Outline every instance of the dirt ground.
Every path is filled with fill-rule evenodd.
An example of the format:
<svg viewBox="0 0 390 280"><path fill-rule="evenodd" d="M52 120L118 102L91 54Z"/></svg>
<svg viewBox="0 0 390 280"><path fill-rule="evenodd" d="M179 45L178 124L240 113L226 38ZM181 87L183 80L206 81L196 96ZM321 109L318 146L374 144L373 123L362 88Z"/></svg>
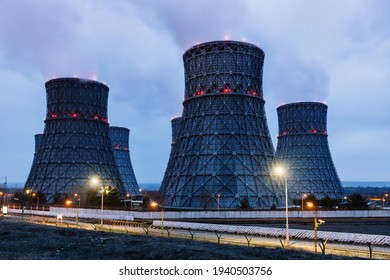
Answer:
<svg viewBox="0 0 390 280"><path fill-rule="evenodd" d="M5 260L121 260L135 259L140 260L221 260L239 259L250 260L256 259L265 260L284 260L293 259L298 260L351 259L346 257L327 255L317 255L298 250L275 248L251 247L209 243L197 241L164 238L142 235L122 234L52 226L31 223L4 218L0 220L0 259Z"/></svg>

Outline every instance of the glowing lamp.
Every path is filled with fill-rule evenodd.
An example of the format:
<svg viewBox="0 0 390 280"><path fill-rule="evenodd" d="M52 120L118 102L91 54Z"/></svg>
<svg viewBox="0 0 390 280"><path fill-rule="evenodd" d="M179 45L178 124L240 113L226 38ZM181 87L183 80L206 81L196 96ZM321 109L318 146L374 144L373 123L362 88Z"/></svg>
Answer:
<svg viewBox="0 0 390 280"><path fill-rule="evenodd" d="M157 208L158 205L157 202L152 201L150 204L150 207L153 208Z"/></svg>
<svg viewBox="0 0 390 280"><path fill-rule="evenodd" d="M279 166L275 167L274 171L277 176L283 176L285 174L285 170L282 166Z"/></svg>
<svg viewBox="0 0 390 280"><path fill-rule="evenodd" d="M308 202L306 203L307 207L311 208L314 207L314 203L310 202Z"/></svg>

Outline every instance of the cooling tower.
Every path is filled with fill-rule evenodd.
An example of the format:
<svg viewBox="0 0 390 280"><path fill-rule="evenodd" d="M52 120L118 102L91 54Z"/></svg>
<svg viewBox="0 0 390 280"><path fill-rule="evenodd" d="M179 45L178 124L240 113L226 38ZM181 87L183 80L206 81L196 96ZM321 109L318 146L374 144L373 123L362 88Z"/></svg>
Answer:
<svg viewBox="0 0 390 280"><path fill-rule="evenodd" d="M43 140L43 135L41 132L40 134L36 134L34 135L35 143L35 149L34 156L37 153L40 147Z"/></svg>
<svg viewBox="0 0 390 280"><path fill-rule="evenodd" d="M255 208L268 208L282 204L284 196L283 191L272 181L270 175L275 154L267 124L262 91L262 70L264 59L264 52L259 48L249 43L230 41L215 41L194 46L185 52L183 56L185 73L185 95L183 105L183 111L178 132L173 123L174 146L160 190L163 204L169 207L194 208L234 208L243 206L243 202L249 202L249 206Z"/></svg>
<svg viewBox="0 0 390 280"><path fill-rule="evenodd" d="M180 131L181 117L176 117L171 120L172 133L171 150L167 166L163 180L162 185L161 183L160 193L164 193L166 192L165 188L167 187L167 183L166 181L170 178L173 173L172 172L172 168L173 164L176 160L176 155L177 147L176 142L179 136Z"/></svg>
<svg viewBox="0 0 390 280"><path fill-rule="evenodd" d="M114 156L118 169L119 173L126 195L140 195L139 187L134 173L130 157L129 144L129 136L130 130L124 127L120 127L110 126L109 129L110 136L112 148Z"/></svg>
<svg viewBox="0 0 390 280"><path fill-rule="evenodd" d="M29 175L24 188L36 192L40 192L44 194L48 202L56 202L76 192L82 194L86 192L87 188L96 187L91 185L90 177L95 176L99 178L102 185L116 187L123 196L125 192L117 168L111 146L107 116L108 87L100 82L75 78L61 78L48 81L45 85L47 96L47 109L44 132Z"/></svg>
<svg viewBox="0 0 390 280"><path fill-rule="evenodd" d="M279 132L276 156L277 160L287 166L289 170L289 176L288 180L289 194L293 199L300 199L304 194L308 195L313 194L317 199L321 199L327 196L333 199L340 199L343 194L343 189L332 160L328 144L327 123L327 105L315 102L301 102L283 105L277 108L279 124Z"/></svg>
<svg viewBox="0 0 390 280"><path fill-rule="evenodd" d="M42 142L43 142L43 135L41 132L40 134L36 134L34 135L35 145L33 161L32 166L34 167L36 163L37 159L37 154ZM30 171L30 175L28 176L31 176L32 169Z"/></svg>

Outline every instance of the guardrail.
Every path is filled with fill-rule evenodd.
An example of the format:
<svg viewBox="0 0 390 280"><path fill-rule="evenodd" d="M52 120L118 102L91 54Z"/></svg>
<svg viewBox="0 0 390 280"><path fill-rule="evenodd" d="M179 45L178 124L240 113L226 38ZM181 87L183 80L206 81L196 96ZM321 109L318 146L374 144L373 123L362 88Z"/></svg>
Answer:
<svg viewBox="0 0 390 280"><path fill-rule="evenodd" d="M277 210L275 211L164 211L164 219L172 220L189 219L222 219L281 219L285 218L285 211ZM97 209L60 207L50 207L50 209L34 210L34 208L28 209L14 208L10 207L7 212L14 213L20 213L38 215L42 214L51 216L55 216L60 213L65 217L71 217L90 218L101 218L101 210ZM390 210L337 210L333 211L317 211L317 217L326 218L390 218ZM104 209L104 219L115 219L133 221L134 219L149 220L156 220L162 218L162 212L154 211L147 211L143 212L119 210L108 210ZM289 213L289 218L314 218L314 211L305 211L291 210Z"/></svg>
<svg viewBox="0 0 390 280"><path fill-rule="evenodd" d="M281 238L286 236L286 230L282 228L256 227L252 226L241 226L217 224L192 223L182 222L164 221L163 223L164 227L182 229L186 229L215 232L223 232L235 234L264 236L269 237ZM350 233L319 231L318 234L318 239L328 240L334 242L360 244L368 244L384 246L390 246L390 236L380 235L375 235ZM308 230L289 229L289 237L292 238L313 240L314 231ZM153 220L153 227L162 227L162 221L160 220Z"/></svg>

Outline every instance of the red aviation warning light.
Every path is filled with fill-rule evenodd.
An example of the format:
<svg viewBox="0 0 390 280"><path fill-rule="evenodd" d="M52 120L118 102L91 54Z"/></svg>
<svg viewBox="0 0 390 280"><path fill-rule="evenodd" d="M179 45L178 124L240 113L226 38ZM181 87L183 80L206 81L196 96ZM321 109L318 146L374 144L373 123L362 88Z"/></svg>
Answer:
<svg viewBox="0 0 390 280"><path fill-rule="evenodd" d="M226 93L230 93L233 91L229 88L231 87L226 87L222 89L222 93L228 94Z"/></svg>
<svg viewBox="0 0 390 280"><path fill-rule="evenodd" d="M248 91L248 94L254 96L258 95L257 94L257 92L255 91L250 91L252 90Z"/></svg>
<svg viewBox="0 0 390 280"><path fill-rule="evenodd" d="M195 96L201 96L205 94L205 91L203 90L198 90L195 94Z"/></svg>

